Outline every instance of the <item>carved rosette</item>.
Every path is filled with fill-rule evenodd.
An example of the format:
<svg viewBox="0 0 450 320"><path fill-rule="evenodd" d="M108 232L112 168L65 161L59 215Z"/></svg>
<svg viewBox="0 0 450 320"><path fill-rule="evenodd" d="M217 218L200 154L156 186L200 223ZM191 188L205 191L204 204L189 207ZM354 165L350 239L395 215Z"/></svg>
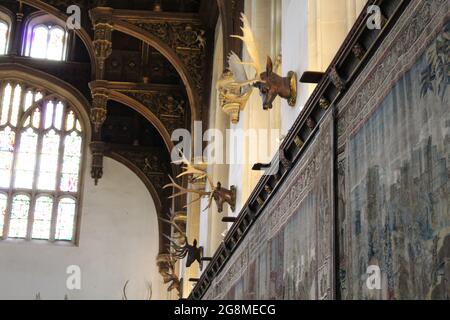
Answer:
<svg viewBox="0 0 450 320"><path fill-rule="evenodd" d="M107 117L107 104L109 97L109 89L107 89L107 82L103 81L94 81L89 84L91 89L91 93L93 98L90 117L95 131L97 134L100 130Z"/></svg>

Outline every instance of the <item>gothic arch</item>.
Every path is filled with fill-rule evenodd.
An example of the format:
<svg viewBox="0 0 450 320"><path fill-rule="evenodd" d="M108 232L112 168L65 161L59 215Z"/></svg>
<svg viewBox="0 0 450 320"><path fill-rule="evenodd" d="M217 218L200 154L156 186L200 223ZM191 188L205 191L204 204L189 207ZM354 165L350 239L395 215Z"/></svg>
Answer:
<svg viewBox="0 0 450 320"><path fill-rule="evenodd" d="M95 58L95 51L91 37L89 35L84 28L79 29L74 31L84 44L88 52L92 66L92 72L91 70L92 75L96 75L97 65L97 61ZM54 16L62 21L66 21L68 17L67 15L56 8L39 0L22 0L23 3L33 7L44 12Z"/></svg>
<svg viewBox="0 0 450 320"><path fill-rule="evenodd" d="M186 66L177 54L165 42L139 27L127 22L121 20L117 18L113 18L114 30L121 32L136 38L148 44L160 52L174 67L177 71L186 87L186 91L188 96L191 113L191 127L193 128L194 121L199 120L196 108L200 106L198 93L196 89L195 83L190 75Z"/></svg>
<svg viewBox="0 0 450 320"><path fill-rule="evenodd" d="M148 120L157 130L160 134L167 148L169 153L174 149L174 145L171 139L171 136L165 126L157 116L144 105L136 100L124 94L114 90L109 91L109 100L112 100L118 102L131 108L140 114Z"/></svg>
<svg viewBox="0 0 450 320"><path fill-rule="evenodd" d="M9 64L0 64L0 79L15 79L29 83L41 88L54 92L63 97L72 105L76 107L84 124L84 129L86 133L86 141L90 141L91 139L90 119L87 110L91 104L87 100L76 88L54 76L27 66L7 63Z"/></svg>

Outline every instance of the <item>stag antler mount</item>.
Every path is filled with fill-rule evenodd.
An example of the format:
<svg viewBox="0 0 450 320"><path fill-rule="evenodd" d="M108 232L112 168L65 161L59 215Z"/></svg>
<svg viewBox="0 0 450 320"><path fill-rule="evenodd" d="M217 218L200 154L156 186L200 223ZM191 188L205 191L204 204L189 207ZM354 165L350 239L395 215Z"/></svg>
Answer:
<svg viewBox="0 0 450 320"><path fill-rule="evenodd" d="M186 267L189 269L196 260L199 263L201 271L203 267L202 263L203 251L203 247L197 247L197 242L196 238L191 246L189 243L189 241L184 231L180 227L173 219L169 220L161 219L161 221L169 224L173 227L174 233L176 233L178 237L174 238L164 235L170 242L172 251L170 253L171 257L172 257L176 260L181 260L186 258Z"/></svg>
<svg viewBox="0 0 450 320"><path fill-rule="evenodd" d="M224 204L228 203L233 212L235 211L236 201L236 187L231 185L230 189L223 188L221 183L219 181L215 186L210 175L204 170L195 167L182 155L182 160L174 162L174 164L184 164L183 169L185 171L176 177L181 178L186 176L190 177L189 182L194 183L206 179L209 185L211 191L206 191L184 187L176 183L174 179L169 176L172 183L165 186L162 188L172 188L178 191L169 198L172 199L189 194L197 195L198 197L188 204L187 203L186 207L194 203L199 201L204 197L209 197L209 202L204 211L208 210L211 206L213 201L215 200L219 213L222 213Z"/></svg>
<svg viewBox="0 0 450 320"><path fill-rule="evenodd" d="M222 107L225 112L231 115L233 123L237 123L239 119L239 112L243 110L252 91L251 86L258 88L263 100L263 109L266 110L272 109L274 100L278 96L287 100L290 106L295 106L297 99L297 74L291 70L286 77L282 77L274 72L274 65L270 57L267 58L266 69L264 73L260 59L260 52L256 43L254 35L247 17L242 13L241 17L243 36L234 35L230 36L242 40L247 50L250 62L243 62L236 53L231 52L228 58L229 69L225 71L217 86ZM245 67L248 66L255 71L254 76L249 76ZM239 109L237 112L237 105Z"/></svg>

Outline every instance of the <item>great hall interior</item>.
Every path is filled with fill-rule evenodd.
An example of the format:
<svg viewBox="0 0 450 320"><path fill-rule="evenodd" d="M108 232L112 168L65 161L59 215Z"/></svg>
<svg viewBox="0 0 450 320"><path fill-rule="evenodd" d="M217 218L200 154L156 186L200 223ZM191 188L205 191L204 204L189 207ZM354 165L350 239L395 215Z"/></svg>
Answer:
<svg viewBox="0 0 450 320"><path fill-rule="evenodd" d="M450 89L450 0L0 0L0 300L29 300L363 300L450 299Z"/></svg>

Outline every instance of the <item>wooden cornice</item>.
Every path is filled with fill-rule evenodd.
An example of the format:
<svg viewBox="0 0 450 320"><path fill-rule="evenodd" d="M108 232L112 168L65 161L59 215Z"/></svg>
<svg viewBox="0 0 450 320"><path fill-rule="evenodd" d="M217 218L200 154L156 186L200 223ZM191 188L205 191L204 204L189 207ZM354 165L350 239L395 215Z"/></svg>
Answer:
<svg viewBox="0 0 450 320"><path fill-rule="evenodd" d="M412 0L370 0L359 17L322 79L306 103L305 107L299 116L280 147L280 152L283 152L288 161L293 165L289 167L280 166L275 175L266 175L261 179L241 211L236 221L221 244L188 299L195 300L202 299L214 280L228 262L251 228L288 177L293 167L300 162L304 153L318 132L323 118L330 110L332 106L337 104L372 58L376 50L390 32L411 1ZM368 30L366 22L369 17L366 8L371 5L378 5L386 17L386 21L380 30ZM364 46L364 55L355 54L354 48ZM313 119L317 125L312 131L308 125L308 119Z"/></svg>
<svg viewBox="0 0 450 320"><path fill-rule="evenodd" d="M182 91L185 89L179 85L157 84L131 83L133 82L120 82L108 81L107 88L111 90L121 91L134 92L167 92Z"/></svg>
<svg viewBox="0 0 450 320"><path fill-rule="evenodd" d="M202 21L200 15L195 13L166 12L157 12L145 10L135 10L113 9L112 14L113 19L124 20L124 21L135 22L160 23L181 23L202 24Z"/></svg>

